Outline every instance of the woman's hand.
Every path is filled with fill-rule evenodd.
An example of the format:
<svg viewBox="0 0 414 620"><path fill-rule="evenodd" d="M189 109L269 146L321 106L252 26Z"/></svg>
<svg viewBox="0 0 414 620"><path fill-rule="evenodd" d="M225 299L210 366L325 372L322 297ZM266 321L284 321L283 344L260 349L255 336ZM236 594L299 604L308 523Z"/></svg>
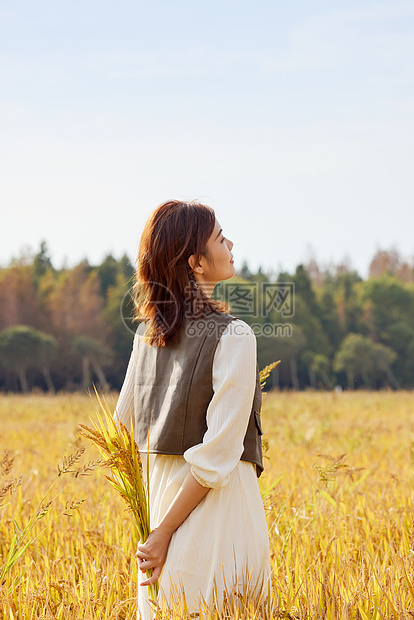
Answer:
<svg viewBox="0 0 414 620"><path fill-rule="evenodd" d="M149 534L147 541L143 544L138 544L136 556L138 558L139 568L144 573L153 567L153 575L139 585L143 586L151 585L156 582L159 578L166 559L168 548L172 534L167 531L160 528L156 528Z"/></svg>
<svg viewBox="0 0 414 620"><path fill-rule="evenodd" d="M140 571L145 572L153 567L153 575L140 585L145 586L153 584L159 579L161 572L166 560L167 552L172 535L204 497L210 489L201 485L193 476L190 470L178 492L160 523L149 535L147 541L143 544L139 544L136 555L138 559Z"/></svg>

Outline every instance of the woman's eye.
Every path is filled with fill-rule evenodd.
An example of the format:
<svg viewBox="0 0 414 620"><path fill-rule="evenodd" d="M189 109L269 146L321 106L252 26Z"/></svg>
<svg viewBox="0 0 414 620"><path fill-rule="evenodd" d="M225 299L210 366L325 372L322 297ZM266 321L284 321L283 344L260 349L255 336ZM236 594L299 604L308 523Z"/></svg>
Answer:
<svg viewBox="0 0 414 620"><path fill-rule="evenodd" d="M225 237L223 237L221 241L221 244L225 239Z"/></svg>

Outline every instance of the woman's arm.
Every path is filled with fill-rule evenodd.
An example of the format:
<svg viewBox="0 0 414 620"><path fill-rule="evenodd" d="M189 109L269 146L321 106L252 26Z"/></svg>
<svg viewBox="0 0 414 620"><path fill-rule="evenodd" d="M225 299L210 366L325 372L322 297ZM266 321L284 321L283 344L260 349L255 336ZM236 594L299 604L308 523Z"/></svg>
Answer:
<svg viewBox="0 0 414 620"><path fill-rule="evenodd" d="M244 440L250 418L256 386L257 352L256 338L250 326L240 319L236 319L229 324L221 337L214 357L213 370L213 382L214 394L206 412L207 429L202 442L186 450L184 457L191 467L192 474L200 484L217 489L224 487L229 483L231 473L239 462L244 450Z"/></svg>
<svg viewBox="0 0 414 620"><path fill-rule="evenodd" d="M173 533L179 527L192 511L201 501L209 491L209 487L205 487L198 483L190 472L189 472L170 506L157 528L153 530L144 544L138 544L138 550L136 554L140 565L140 569L143 573L152 568L154 569L152 576L140 585L144 586L152 584L158 580L167 555L168 546Z"/></svg>

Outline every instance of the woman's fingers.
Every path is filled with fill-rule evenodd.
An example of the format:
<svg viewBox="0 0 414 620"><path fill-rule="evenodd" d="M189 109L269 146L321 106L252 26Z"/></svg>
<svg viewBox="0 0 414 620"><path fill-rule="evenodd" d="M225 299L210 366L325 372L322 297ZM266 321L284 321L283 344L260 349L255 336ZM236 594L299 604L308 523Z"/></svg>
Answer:
<svg viewBox="0 0 414 620"><path fill-rule="evenodd" d="M145 581L139 584L142 586L146 586L151 585L157 581L158 580L161 573L161 567L155 567L152 576Z"/></svg>
<svg viewBox="0 0 414 620"><path fill-rule="evenodd" d="M170 532L164 533L155 528L150 534L146 542L144 543L138 543L136 554L140 570L144 573L153 568L153 575L140 585L150 585L156 582L160 575L167 556L167 552L171 536Z"/></svg>
<svg viewBox="0 0 414 620"><path fill-rule="evenodd" d="M138 552L135 554L137 558L139 563L146 562L152 562L155 564L154 565L159 563L160 559L161 559L159 554L152 554L146 553Z"/></svg>
<svg viewBox="0 0 414 620"><path fill-rule="evenodd" d="M139 566L140 570L144 572L161 565L159 564L161 564L159 560L151 559L153 560L143 560L141 561Z"/></svg>

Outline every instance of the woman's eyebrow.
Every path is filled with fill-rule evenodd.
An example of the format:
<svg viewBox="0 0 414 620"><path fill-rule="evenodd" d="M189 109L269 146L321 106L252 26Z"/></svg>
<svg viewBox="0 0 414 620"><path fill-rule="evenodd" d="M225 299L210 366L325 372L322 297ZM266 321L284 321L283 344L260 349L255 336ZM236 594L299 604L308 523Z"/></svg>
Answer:
<svg viewBox="0 0 414 620"><path fill-rule="evenodd" d="M215 239L217 239L220 234L221 234L223 229L220 229L220 230Z"/></svg>

